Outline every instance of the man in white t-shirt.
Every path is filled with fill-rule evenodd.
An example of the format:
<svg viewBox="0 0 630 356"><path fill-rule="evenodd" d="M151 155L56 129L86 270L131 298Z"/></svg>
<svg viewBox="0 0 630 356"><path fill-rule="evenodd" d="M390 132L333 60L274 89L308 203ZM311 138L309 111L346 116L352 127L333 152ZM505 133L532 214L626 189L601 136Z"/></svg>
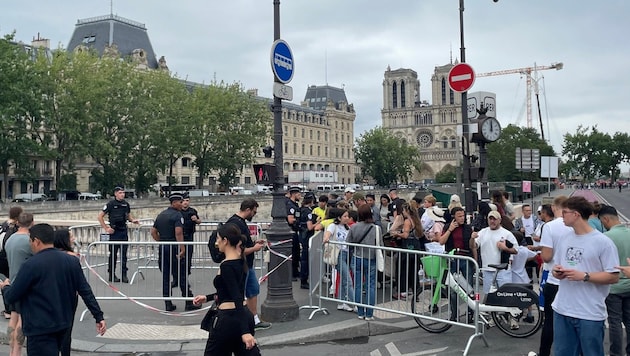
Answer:
<svg viewBox="0 0 630 356"><path fill-rule="evenodd" d="M491 211L488 215L488 227L481 230L482 231L472 233L470 243L470 248L475 250L479 247L481 251L481 257L484 269L483 274L483 290L484 294L488 294L495 274L495 270L488 266L491 264L502 264L501 253L516 254L518 244L513 234L508 230L501 227L501 216L499 212L495 211ZM500 270L497 275L497 282L498 286L512 282L512 272L507 270Z"/></svg>
<svg viewBox="0 0 630 356"><path fill-rule="evenodd" d="M614 267L620 265L617 249L612 240L592 228L587 222L594 209L591 204L582 196L575 196L567 199L562 205L562 214L565 225L573 228L574 232L562 237L554 247L554 260L555 264L552 268L552 275L560 280L557 296L552 304L554 312L554 355L575 355L604 356L604 347L605 321L607 317L605 300L609 292L610 286L619 280L619 270Z"/></svg>

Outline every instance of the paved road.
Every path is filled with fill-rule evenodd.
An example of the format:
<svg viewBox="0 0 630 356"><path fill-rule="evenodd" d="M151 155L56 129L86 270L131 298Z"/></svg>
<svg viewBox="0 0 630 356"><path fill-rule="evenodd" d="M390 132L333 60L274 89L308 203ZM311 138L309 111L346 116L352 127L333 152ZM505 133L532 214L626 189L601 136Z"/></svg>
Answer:
<svg viewBox="0 0 630 356"><path fill-rule="evenodd" d="M626 188L619 192L618 189L595 189L594 193L602 198L606 202L610 205L614 206L622 216L621 216L626 222L630 222L630 189Z"/></svg>

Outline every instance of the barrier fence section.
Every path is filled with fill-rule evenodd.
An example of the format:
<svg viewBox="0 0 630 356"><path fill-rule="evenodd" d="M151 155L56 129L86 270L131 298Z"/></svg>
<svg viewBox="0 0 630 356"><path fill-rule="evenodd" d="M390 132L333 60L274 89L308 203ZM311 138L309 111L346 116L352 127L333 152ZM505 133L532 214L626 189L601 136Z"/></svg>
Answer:
<svg viewBox="0 0 630 356"><path fill-rule="evenodd" d="M185 301L188 306L194 295L207 293L213 290L212 282L218 270L219 264L213 262L207 245L211 233L218 227L219 223L201 223L194 235L194 241L176 242L154 241L150 234L151 224L140 224L129 229L129 241L110 241L99 224L74 226L70 229L80 244L80 253L87 268L86 276L97 300L124 300L133 302L153 311L165 314L182 315L198 315L194 311L182 313L165 313L163 304L149 305L139 301ZM176 255L181 245L185 246L186 258L167 257L164 266L168 274L167 283L163 283L163 276L160 263L161 255ZM264 262L265 251L261 250L255 254L254 265L259 277L266 268ZM262 224L249 224L253 240L264 239ZM127 249L127 271L122 270L121 252ZM129 283L116 282L116 278L121 279L124 271L129 278ZM118 251L115 260L109 261L113 249ZM110 278L110 266L114 266ZM184 310L183 304L177 310ZM87 310L81 316L82 321Z"/></svg>
<svg viewBox="0 0 630 356"><path fill-rule="evenodd" d="M402 315L411 317L426 331L437 333L445 331L453 325L473 329L473 334L469 339L463 355L467 354L473 340L479 336L488 347L484 334L485 326L493 326L489 316L495 307L487 307L480 303L481 298L480 281L480 269L476 261L470 257L390 247L372 246L339 242L331 240L329 244L337 245L341 251L335 266L323 262L324 247L315 254L313 263L319 263L319 274L312 274L312 283L317 288L311 288L312 293L319 296L320 302L318 311L322 310L326 314L325 308L321 308L321 300L336 302L338 310L354 311L368 320L375 316L379 319L386 319L398 317ZM374 254L378 249L383 253L385 262L383 272L378 271ZM500 310L514 312L515 308L504 308ZM364 259L357 256L368 256L374 259ZM526 327L521 317L518 323ZM313 245L311 252L318 247ZM535 331L540 327L537 322Z"/></svg>

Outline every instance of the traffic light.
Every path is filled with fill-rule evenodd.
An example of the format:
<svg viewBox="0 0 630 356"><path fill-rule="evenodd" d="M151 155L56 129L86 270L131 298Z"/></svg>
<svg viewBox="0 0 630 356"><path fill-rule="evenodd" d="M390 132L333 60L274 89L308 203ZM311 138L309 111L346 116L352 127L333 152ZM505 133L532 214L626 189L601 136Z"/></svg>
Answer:
<svg viewBox="0 0 630 356"><path fill-rule="evenodd" d="M273 184L276 178L276 166L272 164L254 164L254 176L255 174L257 184L264 185Z"/></svg>
<svg viewBox="0 0 630 356"><path fill-rule="evenodd" d="M264 146L262 150L266 158L271 158L272 156L273 148L270 146Z"/></svg>

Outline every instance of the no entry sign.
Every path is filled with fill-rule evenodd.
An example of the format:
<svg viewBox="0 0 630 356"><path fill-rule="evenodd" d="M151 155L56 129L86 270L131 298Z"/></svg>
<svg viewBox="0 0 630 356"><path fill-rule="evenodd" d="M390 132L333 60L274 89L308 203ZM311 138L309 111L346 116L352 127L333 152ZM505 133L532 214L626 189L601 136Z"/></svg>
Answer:
<svg viewBox="0 0 630 356"><path fill-rule="evenodd" d="M452 90L456 92L465 92L469 90L473 85L475 80L475 74L473 68L469 65L465 63L459 63L452 67L448 75L448 79L449 85Z"/></svg>

